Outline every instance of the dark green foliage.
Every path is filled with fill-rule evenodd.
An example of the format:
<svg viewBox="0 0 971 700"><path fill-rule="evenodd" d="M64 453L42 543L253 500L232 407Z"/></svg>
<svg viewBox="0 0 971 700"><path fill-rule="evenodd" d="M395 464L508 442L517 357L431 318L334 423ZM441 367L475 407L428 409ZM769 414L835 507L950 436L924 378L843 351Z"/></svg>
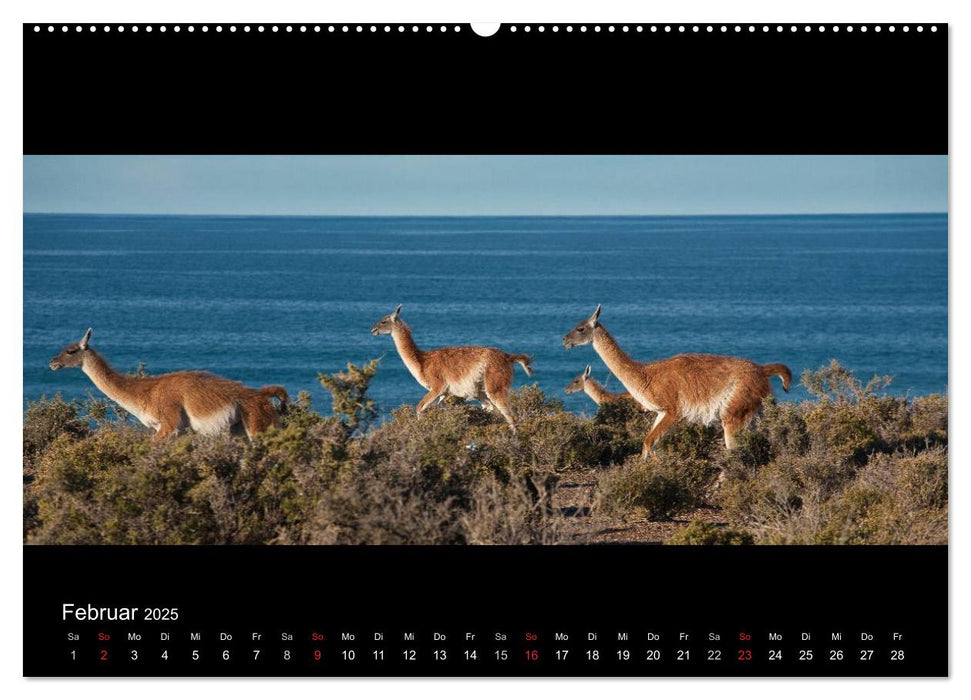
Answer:
<svg viewBox="0 0 971 700"><path fill-rule="evenodd" d="M312 399L310 393L302 390L295 398L283 406L281 412L281 422L283 426L287 427L295 425L308 429L320 422L322 420L321 416L312 410Z"/></svg>
<svg viewBox="0 0 971 700"><path fill-rule="evenodd" d="M90 430L88 417L81 418L82 406L76 402L65 402L58 393L51 399L42 398L38 401L30 403L25 411L23 429L23 526L25 535L39 526L39 510L35 490L32 485L37 475L37 463L40 457L56 440L62 436L69 440L86 436Z"/></svg>
<svg viewBox="0 0 971 700"><path fill-rule="evenodd" d="M766 437L772 454L793 453L801 453L808 449L810 442L809 430L804 416L805 412L800 405L791 403L778 403L770 398L763 401L763 415L759 431Z"/></svg>
<svg viewBox="0 0 971 700"><path fill-rule="evenodd" d="M68 402L63 400L59 393L52 398L48 400L44 398L29 404L25 412L23 430L23 451L25 466L48 447L61 434L77 438L88 434L88 422L78 414L82 407L76 402Z"/></svg>
<svg viewBox="0 0 971 700"><path fill-rule="evenodd" d="M730 463L745 469L755 469L769 463L777 452L766 433L758 429L762 426L758 425L740 431L735 435L736 445L732 452L725 456Z"/></svg>
<svg viewBox="0 0 971 700"><path fill-rule="evenodd" d="M723 451L723 438L720 426L703 426L685 422L681 422L673 426L665 436L659 441L655 447L656 452L681 463L693 463L710 464L716 457L720 457Z"/></svg>
<svg viewBox="0 0 971 700"><path fill-rule="evenodd" d="M645 412L632 400L622 400L603 404L599 408L593 420L586 424L587 441L593 450L587 462L600 467L623 462L630 457L641 453L644 439L652 425L654 414Z"/></svg>
<svg viewBox="0 0 971 700"><path fill-rule="evenodd" d="M333 400L333 412L341 417L351 430L364 432L378 414L376 403L366 393L371 380L377 372L380 358L375 358L360 366L348 362L346 371L329 374L319 374L318 379L322 386L330 392Z"/></svg>

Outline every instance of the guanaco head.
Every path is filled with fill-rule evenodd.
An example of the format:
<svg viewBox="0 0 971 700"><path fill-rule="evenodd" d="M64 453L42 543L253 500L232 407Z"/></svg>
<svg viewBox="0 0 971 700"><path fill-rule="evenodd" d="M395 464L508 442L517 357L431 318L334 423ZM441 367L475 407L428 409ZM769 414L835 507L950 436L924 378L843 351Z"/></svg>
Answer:
<svg viewBox="0 0 971 700"><path fill-rule="evenodd" d="M583 391L585 383L591 374L591 366L587 365L584 372L574 378L565 388L565 393L571 394Z"/></svg>
<svg viewBox="0 0 971 700"><path fill-rule="evenodd" d="M598 324L598 320L601 310L601 305L599 304L591 317L580 322L576 327L563 337L563 343L566 349L591 343L593 340L594 331Z"/></svg>
<svg viewBox="0 0 971 700"><path fill-rule="evenodd" d="M395 310L390 314L384 316L372 327L371 332L373 336L391 334L396 324L398 324L398 317L403 305L399 304Z"/></svg>
<svg viewBox="0 0 971 700"><path fill-rule="evenodd" d="M85 353L88 349L88 343L93 330L89 328L78 343L72 343L68 345L56 356L50 361L49 365L52 370L58 370L62 368L75 367L81 366Z"/></svg>

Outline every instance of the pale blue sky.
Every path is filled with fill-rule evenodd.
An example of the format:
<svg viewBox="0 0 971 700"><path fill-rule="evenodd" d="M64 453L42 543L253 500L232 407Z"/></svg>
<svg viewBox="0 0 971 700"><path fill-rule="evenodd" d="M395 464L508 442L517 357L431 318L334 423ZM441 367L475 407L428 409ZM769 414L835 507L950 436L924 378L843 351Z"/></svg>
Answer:
<svg viewBox="0 0 971 700"><path fill-rule="evenodd" d="M603 215L910 212L943 212L947 210L947 156L24 156L24 211L31 212L181 214L353 215Z"/></svg>

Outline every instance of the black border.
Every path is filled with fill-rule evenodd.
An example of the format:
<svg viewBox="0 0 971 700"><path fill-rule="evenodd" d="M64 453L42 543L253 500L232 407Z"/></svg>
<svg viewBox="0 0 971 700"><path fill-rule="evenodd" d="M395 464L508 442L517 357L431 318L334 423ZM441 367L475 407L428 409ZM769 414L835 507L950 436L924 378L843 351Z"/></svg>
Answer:
<svg viewBox="0 0 971 700"><path fill-rule="evenodd" d="M942 154L948 152L947 25L847 25L734 25L654 25L519 25L515 32L505 25L494 37L482 38L463 25L357 25L177 25L89 25L24 25L24 152L30 154L234 154L526 153L761 154Z"/></svg>
<svg viewBox="0 0 971 700"><path fill-rule="evenodd" d="M25 675L240 676L489 676L942 676L947 674L947 546L596 546L476 547L395 546L335 547L186 546L182 547L38 546L25 548ZM64 621L61 605L178 607L179 622L119 623ZM641 658L646 648L661 648L663 657L654 663ZM405 664L399 656L403 648L417 649L417 662ZM386 649L385 661L375 664L368 655L375 646ZM703 657L710 648L722 650L721 663L710 663ZM509 662L496 663L493 653L498 647L509 650ZM618 648L630 649L633 659L623 663L613 655ZM343 662L340 650L356 649L356 663ZM595 663L583 657L588 648L600 649L601 658ZM464 662L462 651L477 648L477 663ZM862 663L858 658L861 648L873 648L874 658ZM555 649L570 648L566 662L555 661ZM769 649L783 649L782 660L769 662ZM802 648L815 650L811 662L798 659ZM259 663L247 658L254 646L263 649ZM891 660L892 648L906 651L902 663ZM449 651L444 663L434 661L434 649ZM752 660L738 661L738 649L752 650ZM678 648L690 650L688 662L675 659ZM133 647L141 652L137 663L124 658ZM842 662L827 658L831 649L843 650ZM387 637L380 645L368 639L377 630ZM171 642L157 641L160 630L172 633ZM323 663L311 661L314 648L322 650ZM285 664L280 653L289 648L294 662ZM161 647L171 650L165 663L157 658ZM310 641L313 631L326 636L321 644ZM784 635L780 643L769 642L771 631ZM558 631L571 635L567 643L555 640ZM189 659L193 648L202 652L199 663ZM109 651L106 664L97 659L101 649ZM404 631L415 634L414 642L402 641ZM345 632L356 635L354 642L340 640ZM525 657L529 649L538 651L535 662ZM131 631L142 634L140 641L127 640ZM447 634L447 641L435 642L435 632ZM188 638L195 630L203 635L197 643ZM661 635L659 642L648 640L648 631ZM616 641L621 631L629 633L627 642ZM284 632L294 636L292 643L279 639ZM861 633L873 634L873 641L860 641ZM505 633L507 641L495 642L494 634ZM477 634L475 643L464 640L468 632ZM101 632L112 635L109 641L96 640ZM220 632L234 637L221 642Z"/></svg>

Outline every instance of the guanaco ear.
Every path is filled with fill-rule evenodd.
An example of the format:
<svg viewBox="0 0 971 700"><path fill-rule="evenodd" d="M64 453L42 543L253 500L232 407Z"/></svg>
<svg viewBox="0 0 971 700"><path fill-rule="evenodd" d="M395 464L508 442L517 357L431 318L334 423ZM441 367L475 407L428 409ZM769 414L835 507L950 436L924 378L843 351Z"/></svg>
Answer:
<svg viewBox="0 0 971 700"><path fill-rule="evenodd" d="M599 303L593 315L590 317L589 321L592 325L596 325L601 311L601 306Z"/></svg>
<svg viewBox="0 0 971 700"><path fill-rule="evenodd" d="M90 327L85 333L81 340L80 339L79 346L81 350L86 350L88 346L88 342L90 338L92 333L92 329Z"/></svg>
<svg viewBox="0 0 971 700"><path fill-rule="evenodd" d="M590 377L591 371L591 366L587 365L583 374L584 381L585 380Z"/></svg>
<svg viewBox="0 0 971 700"><path fill-rule="evenodd" d="M399 314L403 307L404 306L400 303L391 315L391 319L394 321L397 321Z"/></svg>

